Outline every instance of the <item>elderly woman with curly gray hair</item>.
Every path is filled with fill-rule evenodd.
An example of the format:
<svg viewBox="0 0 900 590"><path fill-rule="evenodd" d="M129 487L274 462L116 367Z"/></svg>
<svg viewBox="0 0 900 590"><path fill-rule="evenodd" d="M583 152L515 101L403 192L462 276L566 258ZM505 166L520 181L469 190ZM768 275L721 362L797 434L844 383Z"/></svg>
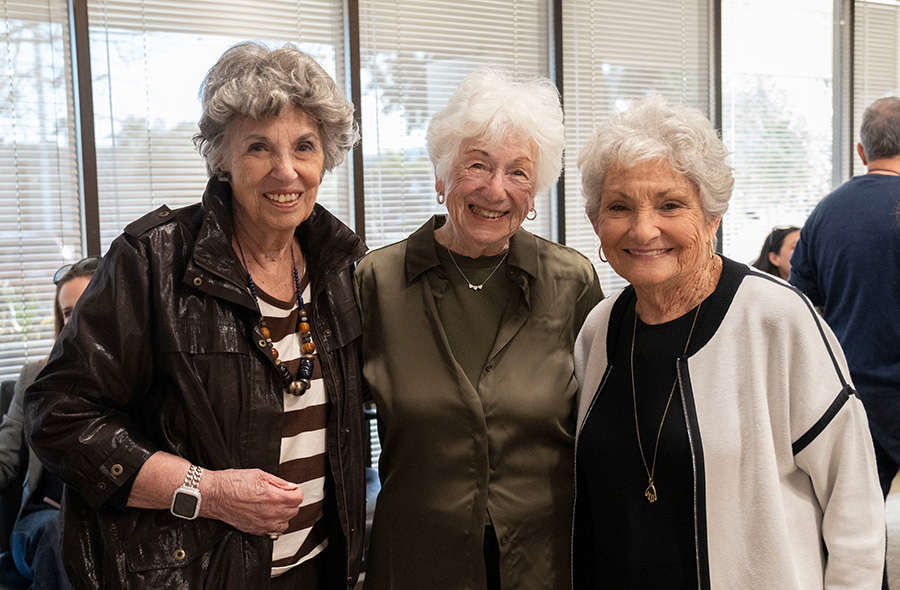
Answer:
<svg viewBox="0 0 900 590"><path fill-rule="evenodd" d="M30 441L46 466L66 482L63 541L67 572L77 588L347 588L357 579L364 529L364 486L360 356L361 324L352 287L351 268L365 250L360 238L315 201L324 174L338 165L358 137L351 105L319 64L292 45L272 50L253 42L229 48L209 72L202 88L203 113L195 140L211 175L201 203L176 210L163 207L129 225L112 244L41 375L26 394Z"/></svg>
<svg viewBox="0 0 900 590"><path fill-rule="evenodd" d="M806 299L784 282L715 253L716 232L731 195L733 182L725 147L702 112L651 96L601 124L579 156L587 213L601 242L601 255L630 285L596 307L586 321L574 351L579 389L573 562L575 589L614 588L776 588L783 590L880 587L884 556L884 513L865 412L853 389L840 345Z"/></svg>
<svg viewBox="0 0 900 590"><path fill-rule="evenodd" d="M549 188L560 174L564 129L558 93L549 79L517 81L497 70L483 69L465 77L445 108L433 117L427 133L428 151L435 169L437 200L446 203L448 214L435 216L404 241L368 253L356 272L364 324L364 375L377 404L383 448L379 468L383 485L376 506L366 574L366 588L564 590L570 586L570 531L572 510L575 377L572 354L574 340L588 312L603 297L593 265L580 253L536 236L520 227L526 218L535 216L535 195Z"/></svg>

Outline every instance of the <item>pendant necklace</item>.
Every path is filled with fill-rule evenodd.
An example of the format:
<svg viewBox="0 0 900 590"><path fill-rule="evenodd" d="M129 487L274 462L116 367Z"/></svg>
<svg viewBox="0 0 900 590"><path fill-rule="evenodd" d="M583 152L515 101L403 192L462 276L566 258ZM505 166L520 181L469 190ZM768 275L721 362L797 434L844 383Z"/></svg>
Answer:
<svg viewBox="0 0 900 590"><path fill-rule="evenodd" d="M460 274L467 283L469 289L476 291L481 290L488 281L500 267L508 256L509 252L508 248L497 265L483 282L477 285L473 284L465 275L455 260L451 249L447 248L450 257Z"/></svg>
<svg viewBox="0 0 900 590"><path fill-rule="evenodd" d="M310 388L313 373L316 347L312 340L309 319L305 309L299 277L293 253L293 243L291 247L292 271L297 300L298 314L298 323L297 330L300 334L302 353L296 379L291 375L289 368L279 359L279 354L271 339L271 333L260 309L256 286L249 271L239 240L235 233L235 241L238 246L242 261L247 271L248 287L260 314L259 327L265 339L267 347L274 361L282 381L283 389L292 395L301 396Z"/></svg>
<svg viewBox="0 0 900 590"><path fill-rule="evenodd" d="M638 445L643 464L648 477L648 485L645 491L644 495L650 503L656 502L658 498L654 481L655 468L659 443L662 429L678 380L677 375L667 401L657 434L651 466L648 467L642 446L638 419L634 372L634 351L637 321L637 312L635 307L633 335L631 349L630 364L635 423ZM691 340L692 335L702 302L697 307L683 354L686 354Z"/></svg>
<svg viewBox="0 0 900 590"><path fill-rule="evenodd" d="M867 173L876 172L885 172L898 176L900 176L900 172L894 171L896 170L877 168L872 168L867 171Z"/></svg>

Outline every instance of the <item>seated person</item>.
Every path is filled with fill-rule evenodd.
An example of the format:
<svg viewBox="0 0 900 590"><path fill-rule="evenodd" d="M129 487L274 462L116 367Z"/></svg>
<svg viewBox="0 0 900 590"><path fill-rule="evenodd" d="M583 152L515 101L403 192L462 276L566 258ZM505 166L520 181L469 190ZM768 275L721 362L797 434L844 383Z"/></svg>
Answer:
<svg viewBox="0 0 900 590"><path fill-rule="evenodd" d="M24 392L44 366L46 358L25 365L20 374L9 410L0 423L0 489L4 489L16 479L24 462L23 453L28 453L27 470L23 485L22 504L11 536L11 553L17 570L25 578L33 582L35 588L48 589L70 588L61 557L61 539L58 531L59 509L63 488L63 481L45 470L34 453L26 445L23 426L24 420L23 404ZM76 303L85 289L98 265L99 257L91 257L62 267L54 275L56 294L54 304L55 332L57 336L71 316Z"/></svg>

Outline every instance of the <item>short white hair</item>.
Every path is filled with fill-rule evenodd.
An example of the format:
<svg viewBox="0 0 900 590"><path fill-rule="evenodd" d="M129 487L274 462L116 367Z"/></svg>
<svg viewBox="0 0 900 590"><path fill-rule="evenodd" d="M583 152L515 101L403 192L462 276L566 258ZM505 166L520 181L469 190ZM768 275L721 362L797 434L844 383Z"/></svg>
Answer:
<svg viewBox="0 0 900 590"><path fill-rule="evenodd" d="M448 186L452 183L453 167L465 141L475 139L480 146L495 146L511 139L519 139L528 143L535 153L534 179L534 192L538 193L551 187L559 177L562 167L562 156L565 143L565 130L558 89L547 77L536 77L523 81L514 81L509 74L495 67L483 67L464 78L444 109L435 114L429 125L426 136L428 152L438 179Z"/></svg>
<svg viewBox="0 0 900 590"><path fill-rule="evenodd" d="M671 105L658 93L634 101L628 109L608 119L600 124L579 155L578 166L581 171L586 213L592 222L596 221L601 205L601 198L607 173L615 166L630 168L641 162L658 160L667 162L675 172L684 175L697 190L705 218L709 221L720 218L727 210L734 183L732 167L727 163L728 152L706 115L698 109L681 104Z"/></svg>

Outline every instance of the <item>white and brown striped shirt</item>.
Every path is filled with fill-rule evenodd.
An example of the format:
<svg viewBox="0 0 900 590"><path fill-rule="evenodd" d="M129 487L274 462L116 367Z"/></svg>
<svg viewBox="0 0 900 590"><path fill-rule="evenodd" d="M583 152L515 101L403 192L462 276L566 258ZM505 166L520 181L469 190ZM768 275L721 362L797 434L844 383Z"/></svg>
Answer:
<svg viewBox="0 0 900 590"><path fill-rule="evenodd" d="M279 477L301 485L303 492L303 502L298 515L290 521L287 531L274 542L273 551L272 576L277 577L299 564L318 555L328 544L326 523L324 517L327 460L326 445L326 430L328 410L328 399L323 382L321 368L317 359L315 363L310 389L301 397L284 392L284 412ZM278 350L279 357L295 376L298 369L302 343L298 331L298 308L295 300L289 303L277 300L257 288L260 310L269 328L274 347ZM305 308L309 317L314 315L310 300L310 291L308 283L303 292Z"/></svg>

